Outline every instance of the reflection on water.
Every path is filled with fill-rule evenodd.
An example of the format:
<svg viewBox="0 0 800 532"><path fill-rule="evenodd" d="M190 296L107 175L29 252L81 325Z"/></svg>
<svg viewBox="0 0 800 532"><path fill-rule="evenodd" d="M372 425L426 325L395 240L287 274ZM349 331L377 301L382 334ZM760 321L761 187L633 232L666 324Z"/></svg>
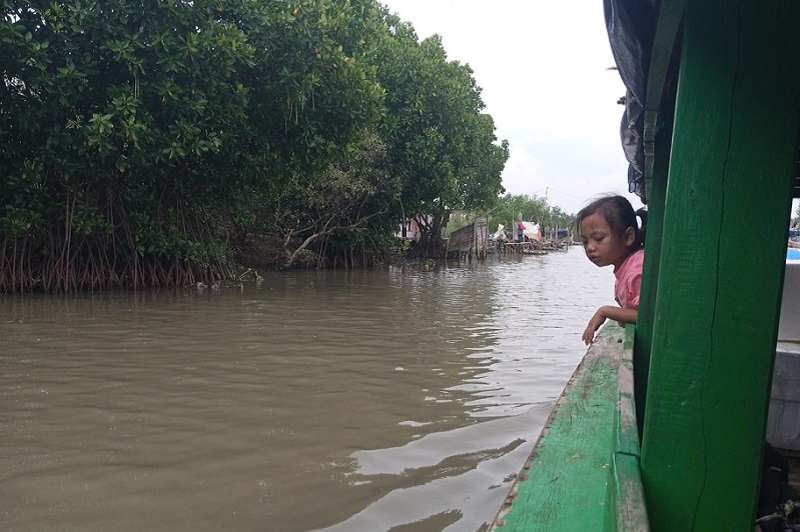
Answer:
<svg viewBox="0 0 800 532"><path fill-rule="evenodd" d="M553 404L585 350L579 336L596 306L612 300L612 271L598 269L575 250L538 257L524 256L422 272L414 267L355 272L304 272L268 275L262 283L213 293L186 289L171 293L121 293L67 297L7 298L0 303L0 394L4 403L0 420L0 502L4 530L247 530L424 531L485 529L498 509Z"/></svg>

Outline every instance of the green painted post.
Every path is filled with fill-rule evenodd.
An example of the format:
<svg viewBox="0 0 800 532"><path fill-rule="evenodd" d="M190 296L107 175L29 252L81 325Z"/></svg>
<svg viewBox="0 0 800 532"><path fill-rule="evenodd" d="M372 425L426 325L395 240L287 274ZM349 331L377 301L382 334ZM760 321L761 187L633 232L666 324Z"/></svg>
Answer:
<svg viewBox="0 0 800 532"><path fill-rule="evenodd" d="M643 427L646 404L646 394L649 371L658 281L658 265L660 261L663 236L663 222L668 170L668 157L658 158L654 167L654 173L651 182L645 245L645 255L639 308L637 314L637 319L634 352L634 384L637 418L640 435ZM670 128L656 138L656 154L669 154L670 138L668 134Z"/></svg>
<svg viewBox="0 0 800 532"><path fill-rule="evenodd" d="M793 0L688 0L686 9L680 76L664 220L642 450L642 474L651 526L654 531L752 530L775 343L790 202L789 198L797 139L799 50L800 3Z"/></svg>

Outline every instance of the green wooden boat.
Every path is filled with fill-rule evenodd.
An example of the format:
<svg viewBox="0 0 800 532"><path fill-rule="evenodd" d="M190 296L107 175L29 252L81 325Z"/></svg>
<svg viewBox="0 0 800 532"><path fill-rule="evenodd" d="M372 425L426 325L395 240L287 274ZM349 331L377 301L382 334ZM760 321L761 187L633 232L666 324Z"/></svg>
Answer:
<svg viewBox="0 0 800 532"><path fill-rule="evenodd" d="M795 0L605 0L607 24L620 71L628 89L623 136L632 165L631 185L649 206L649 218L641 302L636 326L626 331L608 324L569 384L494 525L497 531L575 530L752 531L757 527L759 498L765 478L765 436L777 341L786 255L786 234L797 173L800 67L800 2Z"/></svg>

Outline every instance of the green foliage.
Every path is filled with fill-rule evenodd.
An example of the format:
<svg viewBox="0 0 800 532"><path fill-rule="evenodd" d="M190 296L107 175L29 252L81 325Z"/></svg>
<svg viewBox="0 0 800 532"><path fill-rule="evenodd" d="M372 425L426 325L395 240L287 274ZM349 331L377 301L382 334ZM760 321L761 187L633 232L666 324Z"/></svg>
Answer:
<svg viewBox="0 0 800 532"><path fill-rule="evenodd" d="M496 208L492 213L492 224L493 230L497 223L502 223L506 228L510 228L512 221L522 220L543 223L546 214L549 210L549 206L545 198L537 196L519 195L507 195L498 199L498 203Z"/></svg>
<svg viewBox="0 0 800 532"><path fill-rule="evenodd" d="M411 26L393 17L386 17L390 30L378 46L373 59L380 82L386 89L386 112L380 129L388 145L394 173L402 177L404 184L402 199L407 211L414 215L429 215L435 218L429 229L435 232L446 223L450 212L459 209L477 209L490 206L502 189L500 175L508 157L507 142L497 145L492 118L481 113L484 106L470 68L455 61L448 61L439 36L435 36L419 42Z"/></svg>
<svg viewBox="0 0 800 532"><path fill-rule="evenodd" d="M376 135L370 134L352 148L346 156L322 170L319 174L298 173L286 182L281 194L281 203L277 208L264 210L262 219L267 220L270 227L278 230L288 244L295 240L307 240L307 245L313 243L316 248L332 254L355 247L362 250L383 251L386 247L376 245L377 241L386 242L381 236L393 233L398 218L396 213L402 182L390 173L385 145Z"/></svg>
<svg viewBox="0 0 800 532"><path fill-rule="evenodd" d="M571 228L574 224L574 216L563 212L558 206L550 206L545 198L537 196L521 195L507 195L498 199L496 207L492 212L492 230L496 229L497 224L502 224L508 229L512 221L523 220L539 223L542 227L561 228Z"/></svg>
<svg viewBox="0 0 800 532"><path fill-rule="evenodd" d="M316 255L354 245L366 250L385 250L402 214L433 214L440 226L452 209L487 207L502 190L499 177L508 155L507 143L497 143L491 118L481 113L483 103L469 67L447 59L438 37L419 42L411 26L392 16L375 0L307 0L85 1L27 2L4 0L0 29L0 166L5 170L0 195L0 290L27 290L39 284L46 290L169 284L225 274L230 230L289 236L290 243L320 232L326 237L314 243Z"/></svg>

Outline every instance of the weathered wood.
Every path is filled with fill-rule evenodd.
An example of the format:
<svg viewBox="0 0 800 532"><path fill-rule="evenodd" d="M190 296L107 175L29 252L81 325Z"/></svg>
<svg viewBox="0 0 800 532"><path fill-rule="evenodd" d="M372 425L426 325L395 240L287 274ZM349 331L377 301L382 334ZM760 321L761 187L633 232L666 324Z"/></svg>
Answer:
<svg viewBox="0 0 800 532"><path fill-rule="evenodd" d="M629 324L624 333L613 324L605 327L570 381L554 409L549 421L496 523L501 531L558 530L595 530L649 532L649 527L639 465L639 440L633 389L633 343L634 327Z"/></svg>
<svg viewBox="0 0 800 532"><path fill-rule="evenodd" d="M603 328L559 400L508 502L508 506L495 521L500 531L565 530L602 530L605 517L606 489L612 452L614 421L618 395L617 384L622 335L622 330L613 324Z"/></svg>
<svg viewBox="0 0 800 532"><path fill-rule="evenodd" d="M633 532L648 532L650 529L648 521L644 495L640 474L639 462L638 457L622 453L615 453L612 458L611 478L608 489L614 510L613 514L615 521L606 523L605 531Z"/></svg>
<svg viewBox="0 0 800 532"><path fill-rule="evenodd" d="M615 443L614 452L627 454L638 457L640 453L639 435L636 417L637 406L634 399L634 377L633 362L634 324L627 324L622 351L620 358L618 376L618 387L617 410L615 432Z"/></svg>
<svg viewBox="0 0 800 532"><path fill-rule="evenodd" d="M662 157L656 161L649 189L650 201L648 208L648 218L646 232L644 265L637 318L634 351L634 377L635 403L637 407L637 418L640 436L644 423L644 417L646 410L646 394L649 375L651 350L658 283L658 266L661 261L661 249L664 232L664 206L666 195L669 157ZM664 130L657 135L656 143L659 153L668 154L670 150L672 125L670 120Z"/></svg>
<svg viewBox="0 0 800 532"><path fill-rule="evenodd" d="M798 2L787 0L688 0L686 9L680 79L664 218L665 231L661 251L641 463L651 527L657 531L752 530L777 325L794 153L797 145L798 43ZM757 222L759 239L744 238Z"/></svg>
<svg viewBox="0 0 800 532"><path fill-rule="evenodd" d="M605 531L648 532L649 528L644 492L641 480L639 461L639 441L634 398L633 347L634 329L633 325L628 325L620 358L618 373L618 395L615 421L614 444L608 483L605 526Z"/></svg>
<svg viewBox="0 0 800 532"><path fill-rule="evenodd" d="M645 157L645 188L648 202L648 220L646 234L644 266L636 328L634 356L635 397L640 435L643 428L646 409L646 393L649 373L658 280L658 267L660 263L662 242L664 230L663 219L669 168L669 157L673 127L674 100L670 70L673 65L674 52L684 14L686 0L673 0L660 2L657 24L648 74L643 137Z"/></svg>
<svg viewBox="0 0 800 532"><path fill-rule="evenodd" d="M469 258L485 259L487 254L488 244L488 216L478 217L474 222L455 231L451 235L448 241L447 248L447 254L458 253L459 259L463 255Z"/></svg>
<svg viewBox="0 0 800 532"><path fill-rule="evenodd" d="M655 168L656 162L656 153L663 153L662 147L655 145L658 141L659 131L665 122L671 122L671 117L665 117L662 112L665 94L669 93L667 85L673 56L673 52L684 14L686 0L660 1L656 30L654 36L653 51L649 67L644 116L643 139L645 158L645 187L647 200L651 203L655 200L651 187L658 176L654 175L660 171Z"/></svg>

